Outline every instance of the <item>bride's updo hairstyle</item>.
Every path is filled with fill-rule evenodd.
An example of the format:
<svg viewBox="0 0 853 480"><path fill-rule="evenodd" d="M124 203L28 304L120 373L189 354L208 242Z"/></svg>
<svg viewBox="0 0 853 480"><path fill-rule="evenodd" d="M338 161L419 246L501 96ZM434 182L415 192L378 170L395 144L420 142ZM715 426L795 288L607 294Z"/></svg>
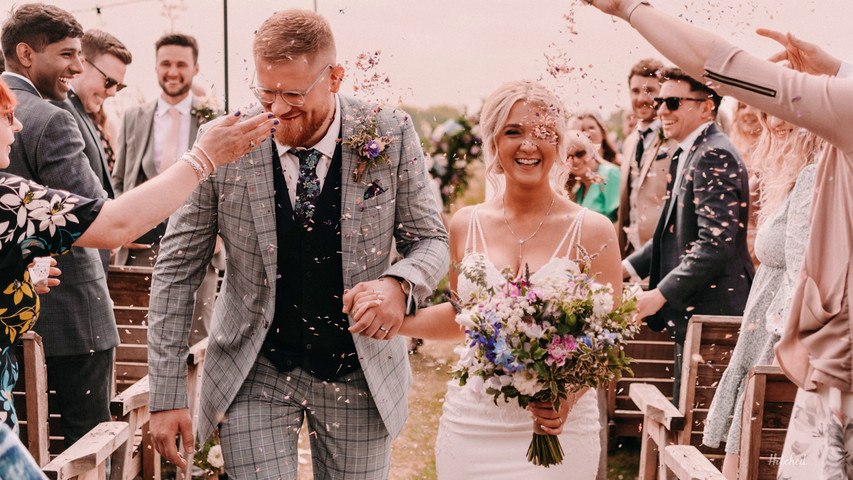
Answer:
<svg viewBox="0 0 853 480"><path fill-rule="evenodd" d="M557 172L552 172L552 177L556 173L558 177L565 177L569 172L566 164L567 142L566 136L567 124L562 102L559 98L542 85L537 82L526 80L505 83L492 93L486 100L480 115L480 124L483 137L483 149L487 180L492 185L496 194L502 192L503 184L497 176L503 172L498 161L496 137L506 122L510 111L515 104L520 101L539 105L550 112L553 128L557 136L557 159L554 165Z"/></svg>

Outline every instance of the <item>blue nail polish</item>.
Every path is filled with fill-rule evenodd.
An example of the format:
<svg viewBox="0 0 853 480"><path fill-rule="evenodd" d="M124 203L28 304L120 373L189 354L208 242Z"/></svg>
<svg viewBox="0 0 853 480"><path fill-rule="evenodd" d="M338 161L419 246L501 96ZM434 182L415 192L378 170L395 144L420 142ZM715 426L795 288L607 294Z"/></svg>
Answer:
<svg viewBox="0 0 853 480"><path fill-rule="evenodd" d="M241 112L239 111L235 112L234 115L235 117L239 117L241 114Z"/></svg>
<svg viewBox="0 0 853 480"><path fill-rule="evenodd" d="M275 120L274 123L274 125L278 125L280 123L279 120Z"/></svg>
<svg viewBox="0 0 853 480"><path fill-rule="evenodd" d="M274 133L276 130L276 128L272 128L271 131L271 133Z"/></svg>
<svg viewBox="0 0 853 480"><path fill-rule="evenodd" d="M270 113L269 115L268 113L268 118L273 118L274 116L274 114Z"/></svg>

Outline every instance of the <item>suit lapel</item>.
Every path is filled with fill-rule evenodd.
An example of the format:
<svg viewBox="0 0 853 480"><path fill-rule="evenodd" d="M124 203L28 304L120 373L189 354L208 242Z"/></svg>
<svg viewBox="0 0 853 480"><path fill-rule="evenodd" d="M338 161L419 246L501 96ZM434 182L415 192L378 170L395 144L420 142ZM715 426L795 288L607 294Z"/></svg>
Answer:
<svg viewBox="0 0 853 480"><path fill-rule="evenodd" d="M201 119L196 116L191 116L189 136L188 139L188 144L185 149L191 148L195 141L197 137Z"/></svg>
<svg viewBox="0 0 853 480"><path fill-rule="evenodd" d="M258 147L249 153L247 158L238 161L243 178L247 179L247 192L252 206L251 210L263 262L267 275L269 285L274 285L276 280L277 260L277 234L274 209L275 201L272 161L274 144L271 136L270 137Z"/></svg>
<svg viewBox="0 0 853 480"><path fill-rule="evenodd" d="M145 134L139 137L139 140L145 142L142 148L137 150L141 153L134 161L134 172L143 171L148 179L150 179L157 175L156 164L155 166L153 157L154 143L154 118L156 110L157 101L156 100L147 104L142 107L140 120L141 124L140 127L146 129Z"/></svg>
<svg viewBox="0 0 853 480"><path fill-rule="evenodd" d="M109 169L100 136L95 125L86 112L81 100L73 91L68 91L68 99L76 111L77 116L79 116L88 131L90 140L98 154L98 160L89 159L93 169L98 177L102 181L104 188L108 193L109 198L115 197L109 177Z"/></svg>
<svg viewBox="0 0 853 480"><path fill-rule="evenodd" d="M365 186L354 181L353 176L358 158L352 148L342 144L342 166L341 171L342 199L341 210L342 218L341 225L342 263L344 267L344 288L352 288L351 282L353 269L348 267L355 263L355 253L360 235L362 212L359 192L363 191ZM341 94L340 99L342 112L341 117L342 124L341 133L341 140L344 141L354 135L361 124L359 120L368 115L361 106Z"/></svg>

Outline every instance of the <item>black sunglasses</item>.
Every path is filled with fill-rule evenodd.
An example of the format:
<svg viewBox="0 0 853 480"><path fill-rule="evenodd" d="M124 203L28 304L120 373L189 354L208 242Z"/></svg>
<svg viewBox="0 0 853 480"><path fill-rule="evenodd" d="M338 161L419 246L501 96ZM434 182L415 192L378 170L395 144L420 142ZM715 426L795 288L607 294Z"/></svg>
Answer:
<svg viewBox="0 0 853 480"><path fill-rule="evenodd" d="M567 153L567 157L580 159L585 157L587 153L586 150L582 149L572 153Z"/></svg>
<svg viewBox="0 0 853 480"><path fill-rule="evenodd" d="M680 97L668 97L664 98L660 97L654 97L654 106L655 110L661 109L660 108L664 103L669 111L674 111L678 110L682 101L686 101L703 102L710 100L710 98L700 99L702 98Z"/></svg>
<svg viewBox="0 0 853 480"><path fill-rule="evenodd" d="M87 63L100 73L105 79L105 89L108 89L116 85L116 92L123 90L127 85L119 82L106 74L92 62L88 61Z"/></svg>

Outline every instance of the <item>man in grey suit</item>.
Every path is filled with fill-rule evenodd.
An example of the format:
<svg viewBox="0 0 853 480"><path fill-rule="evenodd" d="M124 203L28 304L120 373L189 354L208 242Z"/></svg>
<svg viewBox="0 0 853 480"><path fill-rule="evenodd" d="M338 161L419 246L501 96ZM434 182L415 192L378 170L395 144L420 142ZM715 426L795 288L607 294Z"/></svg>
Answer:
<svg viewBox="0 0 853 480"><path fill-rule="evenodd" d="M52 188L63 189L90 198L106 198L106 177L92 169L102 166L90 163L84 152L86 145L75 118L69 111L45 100L64 101L73 78L83 72L81 49L82 28L70 13L51 5L25 4L16 9L3 25L2 44L7 70L2 77L19 98L15 114L24 126L11 148L8 171ZM73 247L67 254L57 257L57 265L62 271L61 284L41 299L41 318L35 329L43 337L50 384L57 392L63 414L61 420L66 446L71 444L100 422L110 419L109 404L112 391L114 348L120 343L106 281L105 263L97 249Z"/></svg>
<svg viewBox="0 0 853 480"><path fill-rule="evenodd" d="M391 440L400 433L407 415L407 391L412 381L405 340L395 335L406 314L431 293L450 263L447 237L428 179L418 138L408 114L338 94L345 70L336 60L334 37L326 19L311 11L289 10L275 13L256 31L253 48L256 71L253 90L261 105L281 122L273 137L255 147L245 158L216 172L170 220L154 275L149 332L151 430L156 448L170 461L183 464L175 449L175 434L182 434L184 447L191 449L194 435L187 408L185 340L190 326L191 292L200 280L218 231L229 253L224 285L216 303L202 386L198 438L203 443L219 424L226 471L235 478L297 478L297 435L307 417L315 478L387 479L390 466ZM359 285L375 290L386 299L363 336L351 334L349 317L341 312L343 291ZM394 243L402 259L391 265L388 258Z"/></svg>
<svg viewBox="0 0 853 480"><path fill-rule="evenodd" d="M649 276L649 290L638 295L638 313L653 330L668 329L676 342L673 401L677 406L680 392L681 355L689 318L694 314L742 315L755 270L745 242L748 217L749 195L747 171L738 153L725 134L717 129L714 120L721 98L717 93L675 67L664 71L660 95L655 101L665 136L679 143L674 153L667 185L668 195L652 239L623 261L624 275Z"/></svg>
<svg viewBox="0 0 853 480"><path fill-rule="evenodd" d="M195 97L191 90L194 78L199 72L198 55L199 49L196 39L190 35L171 33L163 36L155 42L156 62L155 70L162 93L156 100L130 108L124 114L117 142L116 161L112 174L112 180L117 196L155 176L173 162L192 145L196 138L199 126L218 112L206 109L201 103L202 99ZM218 277L214 265L220 268L224 260L224 252L217 242L215 260L208 266L206 274L197 294L193 328L189 341L191 346L208 335ZM153 266L159 250L159 243L167 222L162 224L135 242L127 245L116 253L115 263L119 265Z"/></svg>
<svg viewBox="0 0 853 480"><path fill-rule="evenodd" d="M652 237L663 206L671 156L675 149L675 140L665 140L652 98L658 96L660 89L660 74L664 67L660 61L650 58L641 60L631 68L628 79L632 111L637 119L637 128L625 139L621 169L620 199L617 223L617 237L623 258L642 247Z"/></svg>

